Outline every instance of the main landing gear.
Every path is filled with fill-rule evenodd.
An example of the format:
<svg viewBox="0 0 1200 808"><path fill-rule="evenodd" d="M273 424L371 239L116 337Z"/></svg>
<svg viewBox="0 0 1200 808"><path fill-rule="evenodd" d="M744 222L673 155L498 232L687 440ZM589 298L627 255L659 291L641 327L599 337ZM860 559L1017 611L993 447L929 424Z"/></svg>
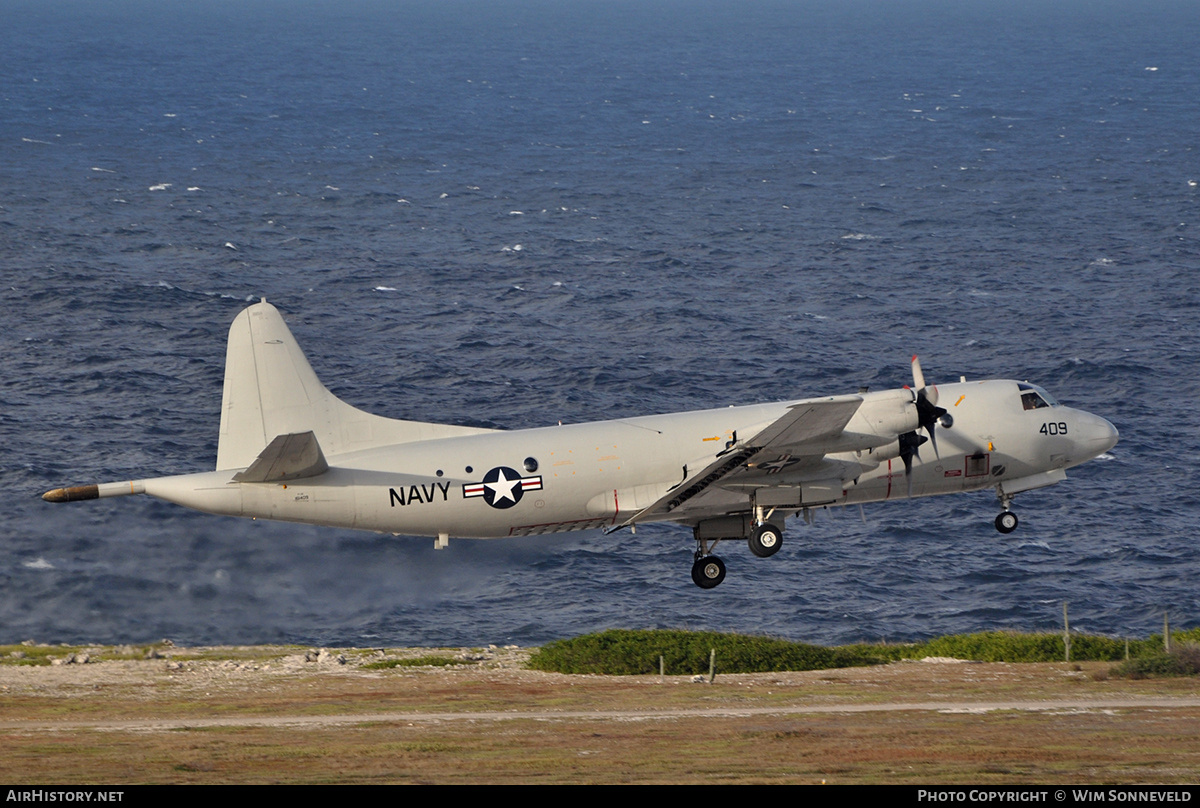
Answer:
<svg viewBox="0 0 1200 808"><path fill-rule="evenodd" d="M1002 513L997 516L994 523L997 530L1003 534L1008 534L1014 531L1019 524L1019 520L1016 514L1010 510L1011 503L1013 499L1014 495L1004 493L1001 487L997 485L997 496L1003 509Z"/></svg>
<svg viewBox="0 0 1200 808"><path fill-rule="evenodd" d="M782 530L774 524L764 523L754 528L747 539L750 550L756 556L762 558L770 557L779 550L782 544Z"/></svg>
<svg viewBox="0 0 1200 808"><path fill-rule="evenodd" d="M726 578L726 567L722 559L714 555L701 555L698 549L692 568L692 580L699 587L703 589L710 589L719 585Z"/></svg>
<svg viewBox="0 0 1200 808"><path fill-rule="evenodd" d="M701 538L699 527L696 531L696 547L691 574L693 582L702 589L711 589L719 585L726 577L726 566L722 559L711 552L723 538L707 539ZM770 557L779 551L783 541L783 528L776 524L764 521L759 523L744 537L752 553L759 558Z"/></svg>

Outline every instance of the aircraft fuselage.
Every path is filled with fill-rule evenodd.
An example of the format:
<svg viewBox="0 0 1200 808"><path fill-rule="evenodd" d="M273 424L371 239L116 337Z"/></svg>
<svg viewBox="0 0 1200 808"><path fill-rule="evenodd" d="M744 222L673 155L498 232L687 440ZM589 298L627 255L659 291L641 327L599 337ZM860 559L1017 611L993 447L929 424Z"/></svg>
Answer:
<svg viewBox="0 0 1200 808"><path fill-rule="evenodd" d="M148 494L210 512L413 535L492 538L610 527L653 503L685 478L685 465L720 451L727 443L779 418L795 401L445 438L369 449L329 459L331 469L320 476L287 482L237 484L229 471L143 481ZM1091 459L1113 445L1115 432L1105 419L1061 405L1029 410L1022 409L1016 381L987 381L939 385L941 398L954 422L938 431L938 453L926 443L911 471L911 497L974 491L1014 482L1013 494L1028 480L1043 486L1062 479L1061 471ZM827 461L858 466L860 473L841 483L834 499L794 500L796 508L872 502L910 497L909 482L898 456L873 463L867 451L828 453ZM688 517L689 524L752 505L746 493L757 490L751 479L728 491L728 495ZM810 471L792 475L786 461L762 474L763 488L800 487ZM667 513L644 521L671 520Z"/></svg>
<svg viewBox="0 0 1200 808"><path fill-rule="evenodd" d="M710 552L715 541L746 538L753 554L766 558L780 548L786 517L819 507L954 493L994 487L1004 509L995 526L1007 534L1018 524L1008 505L1016 493L1061 482L1067 469L1099 455L1116 444L1117 430L1102 418L1057 404L1044 390L1028 383L988 381L926 386L917 357L912 358L913 387L830 397L510 431L503 431L383 418L349 406L320 383L278 311L264 301L242 311L230 327L216 472L55 489L43 496L54 503L142 493L211 513L435 537L440 548L452 538L495 538L601 528L612 530L644 522L673 521L692 526L697 548L691 577L703 589L718 585L725 576L724 563Z"/></svg>

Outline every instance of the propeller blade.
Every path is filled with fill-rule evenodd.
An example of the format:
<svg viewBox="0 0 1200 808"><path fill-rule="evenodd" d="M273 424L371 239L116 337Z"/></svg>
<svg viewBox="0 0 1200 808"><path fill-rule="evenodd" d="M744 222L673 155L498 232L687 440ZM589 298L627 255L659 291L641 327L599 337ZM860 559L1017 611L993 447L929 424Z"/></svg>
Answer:
<svg viewBox="0 0 1200 808"><path fill-rule="evenodd" d="M902 434L898 437L900 449L899 455L904 465L908 491L908 495L911 499L912 483L911 477L913 458L920 459L918 448L929 439L914 431Z"/></svg>
<svg viewBox="0 0 1200 808"><path fill-rule="evenodd" d="M912 370L915 389L919 428L924 428L928 435L936 456L940 459L940 454L937 446L934 426L942 415L946 414L946 409L937 407L938 393L936 385L926 385L925 378L917 355L912 356Z"/></svg>
<svg viewBox="0 0 1200 808"><path fill-rule="evenodd" d="M924 394L922 390L918 395L916 405L918 413L919 428L925 429L931 441L936 455L940 458L940 454L937 449L935 427L941 417L947 413L946 409L935 406Z"/></svg>
<svg viewBox="0 0 1200 808"><path fill-rule="evenodd" d="M913 355L911 362L914 385L915 390L920 391L925 388L925 381L919 360L917 355Z"/></svg>

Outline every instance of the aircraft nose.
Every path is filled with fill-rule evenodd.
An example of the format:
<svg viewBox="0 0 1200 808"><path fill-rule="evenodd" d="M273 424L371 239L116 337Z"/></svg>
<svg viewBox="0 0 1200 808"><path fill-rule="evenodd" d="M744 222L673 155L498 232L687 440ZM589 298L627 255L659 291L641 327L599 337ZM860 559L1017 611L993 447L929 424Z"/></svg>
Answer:
<svg viewBox="0 0 1200 808"><path fill-rule="evenodd" d="M1115 446L1118 441L1119 435L1118 431L1113 424L1101 417L1085 412L1080 420L1078 442L1090 457L1095 457L1106 452Z"/></svg>

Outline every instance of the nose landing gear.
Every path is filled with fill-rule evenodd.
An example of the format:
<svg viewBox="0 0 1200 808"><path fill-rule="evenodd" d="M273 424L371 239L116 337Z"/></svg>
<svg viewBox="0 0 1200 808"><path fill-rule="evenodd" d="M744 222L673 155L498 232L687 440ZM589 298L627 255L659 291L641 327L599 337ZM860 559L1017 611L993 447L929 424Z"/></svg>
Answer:
<svg viewBox="0 0 1200 808"><path fill-rule="evenodd" d="M1004 511L997 516L994 523L997 530L1003 534L1008 534L1014 531L1019 524L1019 520L1016 514L1010 510L1011 503L1014 497L1014 494L1008 494L1003 491L1002 487L997 485L997 496Z"/></svg>

